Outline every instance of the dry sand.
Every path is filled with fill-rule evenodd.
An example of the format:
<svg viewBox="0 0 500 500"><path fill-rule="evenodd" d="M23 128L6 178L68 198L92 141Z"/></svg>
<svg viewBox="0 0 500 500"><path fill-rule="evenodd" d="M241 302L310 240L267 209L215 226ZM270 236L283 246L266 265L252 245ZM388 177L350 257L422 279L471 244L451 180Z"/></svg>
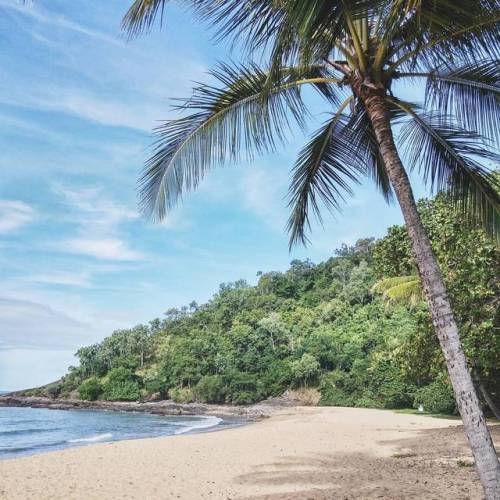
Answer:
<svg viewBox="0 0 500 500"><path fill-rule="evenodd" d="M481 499L481 489L469 457L463 433L456 421L367 409L299 407L282 410L269 419L246 426L217 432L128 441L75 448L18 459L0 461L0 498L9 499L186 499L370 499L375 498L398 499ZM494 430L497 443L500 434L498 425Z"/></svg>

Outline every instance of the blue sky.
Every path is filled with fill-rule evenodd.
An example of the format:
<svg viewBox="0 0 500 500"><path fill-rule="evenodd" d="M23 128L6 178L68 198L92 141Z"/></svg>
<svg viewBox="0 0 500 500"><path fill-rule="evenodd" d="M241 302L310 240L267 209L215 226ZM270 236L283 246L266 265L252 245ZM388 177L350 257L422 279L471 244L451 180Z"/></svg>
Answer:
<svg viewBox="0 0 500 500"><path fill-rule="evenodd" d="M0 0L0 174L0 389L10 390L47 383L63 374L78 347L103 338L114 329L132 326L159 316L170 307L208 300L220 283L243 278L255 283L256 271L283 270L293 258L309 257L316 262L328 258L342 242L353 243L358 237L381 236L389 225L402 222L398 207L388 207L369 184L361 186L337 218L327 217L323 228L316 226L308 249L297 248L290 255L284 230L287 216L285 199L290 167L304 139L298 132L284 150L246 164L213 170L196 193L189 194L161 225L150 225L137 213L135 184L151 142L151 129L162 119L174 117L168 99L188 96L193 81L207 81L207 71L216 61L239 57L212 43L208 32L189 14L170 7L164 29L129 43L120 35L119 24L128 2L87 0L38 0L23 6L18 0ZM314 101L317 121L324 119L324 110ZM417 194L424 193L418 183Z"/></svg>

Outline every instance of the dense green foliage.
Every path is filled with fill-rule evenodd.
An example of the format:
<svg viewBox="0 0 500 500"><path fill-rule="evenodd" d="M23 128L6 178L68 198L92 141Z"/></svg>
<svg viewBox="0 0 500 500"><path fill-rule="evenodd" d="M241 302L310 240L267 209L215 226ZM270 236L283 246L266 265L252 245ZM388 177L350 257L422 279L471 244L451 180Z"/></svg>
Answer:
<svg viewBox="0 0 500 500"><path fill-rule="evenodd" d="M412 306L386 304L379 295L372 293L373 284L381 277L413 274L414 267L404 227L389 228L387 236L377 241L370 239L360 240L352 247L344 245L328 261L315 265L309 261L294 260L286 272L259 273L258 285L251 287L244 280L222 285L210 301L202 305L194 303L180 309L168 309L164 318L127 330L118 330L98 344L82 348L77 353L81 365L72 369L51 392L67 396L71 394L87 399L136 400L142 398L171 398L179 402L197 401L219 403L245 404L281 394L288 388L318 388L321 394L320 404L388 408L400 408L423 404L426 411L454 412L454 404L438 342L435 338L426 305L422 302ZM443 198L420 201L420 211L440 260L462 330L462 336L476 379L480 379L494 397L498 398L498 367L500 363L500 333L493 327L499 292L499 253L480 230L466 230L460 219Z"/></svg>
<svg viewBox="0 0 500 500"><path fill-rule="evenodd" d="M500 253L498 247L480 229L467 226L465 218L452 210L447 199L441 196L431 200L420 200L419 211L431 239L434 251L440 263L444 278L460 328L461 339L476 382L480 380L500 400ZM403 226L390 227L387 236L376 243L374 250L374 258L377 263L376 270L379 277L416 274L410 248L410 241ZM442 369L442 355L432 330L428 317L424 317L422 326L414 332L409 340L407 369L417 376L432 380Z"/></svg>
<svg viewBox="0 0 500 500"><path fill-rule="evenodd" d="M81 399L86 400L93 401L98 399L102 392L102 386L98 378L94 377L85 380L78 388L78 392Z"/></svg>
<svg viewBox="0 0 500 500"><path fill-rule="evenodd" d="M449 384L448 384L440 377L430 384L417 390L415 394L415 405L418 405L422 404L427 411L438 414L445 414L453 412L455 405L454 395Z"/></svg>
<svg viewBox="0 0 500 500"><path fill-rule="evenodd" d="M123 367L118 367L112 369L107 376L107 380L104 384L103 391L103 398L109 400L115 400L132 401L140 398L140 378L130 369Z"/></svg>

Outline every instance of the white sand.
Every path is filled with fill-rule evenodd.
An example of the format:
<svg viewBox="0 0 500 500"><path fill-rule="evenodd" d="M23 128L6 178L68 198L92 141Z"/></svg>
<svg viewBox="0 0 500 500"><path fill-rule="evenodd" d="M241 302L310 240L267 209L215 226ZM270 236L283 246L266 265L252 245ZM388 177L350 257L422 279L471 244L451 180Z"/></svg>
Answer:
<svg viewBox="0 0 500 500"><path fill-rule="evenodd" d="M393 457L407 448L397 441L417 442L418 430L454 427L459 422L414 415L398 414L388 411L346 408L320 408L302 407L282 410L269 419L243 427L208 433L126 441L75 448L17 459L0 461L0 498L11 500L24 498L41 499L106 499L123 498L148 499L179 498L183 499L290 498L406 498L406 490L410 499L415 478L408 479L404 471L406 457ZM467 468L465 481L473 483L465 498L476 498L478 491L473 468ZM399 487L401 483L401 496L391 496ZM447 498L434 489L435 498ZM380 480L382 468L386 479Z"/></svg>

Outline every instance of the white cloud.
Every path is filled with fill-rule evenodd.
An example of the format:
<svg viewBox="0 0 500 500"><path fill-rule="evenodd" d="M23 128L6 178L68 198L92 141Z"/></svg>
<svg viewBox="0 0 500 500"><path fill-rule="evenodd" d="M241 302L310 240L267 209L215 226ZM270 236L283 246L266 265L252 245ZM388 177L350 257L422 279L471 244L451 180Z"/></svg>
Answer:
<svg viewBox="0 0 500 500"><path fill-rule="evenodd" d="M142 253L129 247L128 243L119 235L121 224L138 218L137 210L132 210L109 199L101 189L92 187L80 188L73 188L60 184L53 184L53 190L63 201L69 213L66 217L72 224L77 226L79 235L61 240L50 244L49 247L66 253L83 255L97 259L120 261L136 261L145 258Z"/></svg>
<svg viewBox="0 0 500 500"><path fill-rule="evenodd" d="M144 258L143 254L128 248L127 244L121 240L115 238L99 239L77 238L60 241L54 247L60 250L75 254L79 254L106 260L129 261L140 260Z"/></svg>
<svg viewBox="0 0 500 500"><path fill-rule="evenodd" d="M137 96L136 102L127 102L125 97L117 99L110 96L100 95L73 87L64 87L55 85L51 88L32 89L31 95L16 96L14 91L10 91L10 96L0 98L0 102L11 105L42 110L60 112L72 115L104 125L127 127L149 133L159 118L158 113L158 108L150 103L144 101L144 96Z"/></svg>
<svg viewBox="0 0 500 500"><path fill-rule="evenodd" d="M0 7L6 8L33 19L38 22L78 33L102 41L115 45L124 45L121 41L104 33L91 29L61 15L56 15L48 12L33 3L26 3L26 5L22 5L16 0L0 0Z"/></svg>
<svg viewBox="0 0 500 500"><path fill-rule="evenodd" d="M24 278L24 281L41 284L56 285L63 285L87 288L91 286L90 274L86 272L79 273L57 272L52 273L36 274Z"/></svg>
<svg viewBox="0 0 500 500"><path fill-rule="evenodd" d="M63 349L73 348L81 344L84 339L89 338L90 326L55 310L46 305L26 300L21 300L10 298L0 298L0 350L19 348L40 348Z"/></svg>
<svg viewBox="0 0 500 500"><path fill-rule="evenodd" d="M192 81L200 81L207 68L187 54L181 59L178 54L167 54L144 47L144 43L154 43L146 40L132 45L119 38L119 16L113 24L107 24L110 34L99 31L56 13L45 10L38 4L22 5L14 0L0 0L0 9L16 13L15 18L19 18L17 29L25 31L27 35L36 38L30 58L18 60L7 54L1 54L1 64L9 70L5 72L0 103L21 108L49 111L67 114L104 125L124 127L150 133L160 120L173 117L166 99L190 95ZM171 68L177 67L182 63L182 78L172 78ZM102 20L93 18L87 13L86 23L94 24ZM39 65L32 65L31 60L39 57ZM73 33L60 33L61 28Z"/></svg>
<svg viewBox="0 0 500 500"><path fill-rule="evenodd" d="M105 235L111 229L123 222L129 220L133 220L139 217L137 210L121 205L107 198L102 189L95 187L80 187L76 188L60 183L54 183L51 190L63 200L63 201L73 212L72 221L86 226L90 226L91 231L96 232L101 230Z"/></svg>
<svg viewBox="0 0 500 500"><path fill-rule="evenodd" d="M0 234L14 231L30 223L34 220L36 215L34 209L29 205L21 201L15 200L0 200Z"/></svg>

